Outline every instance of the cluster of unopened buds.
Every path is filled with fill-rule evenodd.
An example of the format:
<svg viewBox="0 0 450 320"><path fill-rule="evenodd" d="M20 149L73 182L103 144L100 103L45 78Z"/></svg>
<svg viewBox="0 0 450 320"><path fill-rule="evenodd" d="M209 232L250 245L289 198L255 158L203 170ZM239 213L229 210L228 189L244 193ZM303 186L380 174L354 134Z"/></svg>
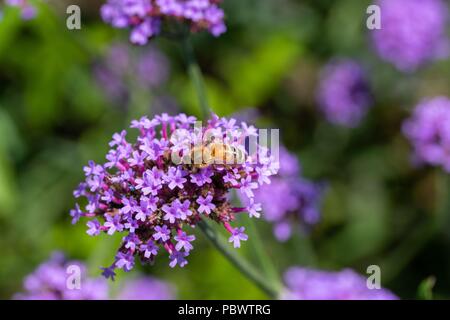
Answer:
<svg viewBox="0 0 450 320"><path fill-rule="evenodd" d="M125 130L114 135L110 143L111 149L107 155L107 161L103 166L92 162L84 169L87 178L74 193L75 197L85 197L87 201L85 208L78 205L71 212L74 224L81 217L91 218L87 223L89 235L96 236L102 232L111 235L117 232L126 233L113 264L103 271L104 276L114 278L114 269L119 268L129 272L133 267L136 255L144 262L152 262L161 250L168 251L171 267L187 265L186 258L193 248L194 235L187 234L185 226L195 227L202 219L210 219L222 225L230 234L229 241L238 249L240 242L248 239L244 227L233 227L231 224L237 214L247 212L250 217L258 217L262 206L254 201L254 191L264 184L270 183L270 176L276 174L279 165L273 152L263 146L257 129L244 123L239 124L233 119L220 118L213 115L204 128L196 118L180 114L174 117L164 114L151 119L145 117L131 123L131 127L140 131L137 140L130 144ZM246 206L241 208L233 207L229 199L233 189L247 197Z"/></svg>
<svg viewBox="0 0 450 320"><path fill-rule="evenodd" d="M148 39L160 33L163 22L170 20L187 24L193 32L207 30L216 37L227 31L224 22L224 11L218 6L223 0L109 0L101 7L101 14L104 21L117 28L131 28L130 41L136 44L143 45L147 43Z"/></svg>

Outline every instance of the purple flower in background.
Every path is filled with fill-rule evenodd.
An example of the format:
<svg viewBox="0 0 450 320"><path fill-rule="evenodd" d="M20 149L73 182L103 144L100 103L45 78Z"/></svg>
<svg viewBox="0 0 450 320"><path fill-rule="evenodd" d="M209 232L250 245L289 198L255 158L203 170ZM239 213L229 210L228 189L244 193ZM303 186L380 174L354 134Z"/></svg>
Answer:
<svg viewBox="0 0 450 320"><path fill-rule="evenodd" d="M416 108L410 118L403 123L403 132L413 146L414 152L413 156L414 160L417 164L428 164L434 166L441 166L446 172L450 173L450 98L442 96L422 101Z"/></svg>
<svg viewBox="0 0 450 320"><path fill-rule="evenodd" d="M320 82L317 93L317 101L322 112L330 123L347 127L357 127L366 114L372 103L371 95L368 82L360 65L354 61L348 60L341 60L330 63L321 71Z"/></svg>
<svg viewBox="0 0 450 320"><path fill-rule="evenodd" d="M370 289L367 287L366 278L349 269L338 272L330 272L298 267L293 267L288 270L284 276L286 288L282 298L290 300L396 300L399 298L386 289Z"/></svg>
<svg viewBox="0 0 450 320"><path fill-rule="evenodd" d="M108 51L104 59L94 66L94 76L97 82L105 92L110 100L120 105L127 101L133 86L137 85L144 90L160 88L166 83L170 75L170 63L166 56L154 46L150 46L145 48L134 48L126 44L114 44ZM135 154L135 160L139 160L139 154Z"/></svg>
<svg viewBox="0 0 450 320"><path fill-rule="evenodd" d="M16 294L13 298L23 300L103 300L111 298L107 281L102 278L87 278L85 265L77 261L67 261L62 253L57 252L46 262L38 266L36 270L25 278L24 283L25 292ZM139 277L134 279L126 281L122 284L116 296L117 300L167 300L174 299L174 289L170 285L163 281L150 277ZM67 284L74 272L69 270L75 266L79 267L81 272L80 287L69 288ZM109 277L115 277L114 271L109 268L105 268L105 274Z"/></svg>
<svg viewBox="0 0 450 320"><path fill-rule="evenodd" d="M179 22L183 22L189 26L192 32L207 30L214 36L218 36L226 31L226 27L224 23L224 12L219 6L222 0L109 0L101 7L101 13L103 20L116 28L131 28L130 41L135 44L142 45L147 43L149 38L152 38L160 33L163 20L170 20Z"/></svg>
<svg viewBox="0 0 450 320"><path fill-rule="evenodd" d="M28 0L5 0L5 4L14 7L18 7L20 10L22 19L27 20L33 19L36 15L37 13L36 8L32 5L30 4Z"/></svg>
<svg viewBox="0 0 450 320"><path fill-rule="evenodd" d="M186 259L193 249L194 236L187 233L186 228L190 226L194 227L202 218L208 218L222 225L230 234L235 248L247 239L243 228L231 226L237 212L246 211L251 217L258 217L263 208L260 203L254 200L254 194L264 184L270 183L270 177L277 172L273 157L267 148L257 144L247 150L245 146L256 132L252 126L212 115L202 128L194 126L196 119L182 114L175 116L163 114L150 119L146 117L131 122L131 127L137 129L139 133L135 142L128 141L126 132L114 134L105 165L99 165L92 162L85 168L86 181L78 187L76 194L87 198L87 207L75 210L77 219L83 217L89 218L87 234L95 236L102 232L111 235L117 232L124 234L114 262L103 274L108 277L114 277L114 268L122 268L127 272L133 268L137 256L144 263L153 262L162 249L169 253L169 265L182 267L188 263ZM228 197L234 189L246 196L249 206L245 208L234 208ZM220 156L226 157L225 151L232 151L240 155L239 162L232 158L232 164L226 164Z"/></svg>
<svg viewBox="0 0 450 320"><path fill-rule="evenodd" d="M289 153L286 149L281 147L279 157L279 170L277 175L271 179L271 183L260 187L255 193L255 198L256 204L244 200L243 203L247 205L246 211L252 212L255 216L261 207L257 205L260 203L264 212L264 218L268 221L274 224L274 235L280 241L286 241L291 237L292 231L292 226L298 225L298 229L303 226L310 226L319 222L320 218L320 207L322 202L324 186L320 183L315 183L301 177L301 171L300 164L296 156Z"/></svg>
<svg viewBox="0 0 450 320"><path fill-rule="evenodd" d="M413 71L423 64L440 56L447 55L448 43L448 39L445 35L448 16L448 9L443 0L380 0L376 3L381 7L381 29L372 31L372 37L375 48L381 58L395 65L399 70L408 72Z"/></svg>
<svg viewBox="0 0 450 320"><path fill-rule="evenodd" d="M173 289L170 285L163 281L150 277L142 277L130 280L129 280L120 288L120 292L115 299L120 300L172 300L175 298L174 294Z"/></svg>
<svg viewBox="0 0 450 320"><path fill-rule="evenodd" d="M148 86L153 88L158 87L165 83L168 79L170 73L169 62L166 56L160 51L153 47L150 47L141 55L136 64L136 70L137 76L140 82Z"/></svg>
<svg viewBox="0 0 450 320"><path fill-rule="evenodd" d="M121 79L115 76L106 66L102 65L96 65L93 69L93 74L96 81L107 96L109 100L119 102L121 104L126 102L128 98L128 91L126 86ZM119 103L116 104L119 105Z"/></svg>
<svg viewBox="0 0 450 320"><path fill-rule="evenodd" d="M24 286L25 292L14 295L14 299L33 300L99 300L108 298L108 283L102 278L93 279L86 276L86 269L84 265L76 261L67 261L62 253L54 253L51 259L37 267L35 271L26 277L24 281ZM70 289L67 285L68 276L72 274L67 272L68 266L76 266L81 270L80 289Z"/></svg>

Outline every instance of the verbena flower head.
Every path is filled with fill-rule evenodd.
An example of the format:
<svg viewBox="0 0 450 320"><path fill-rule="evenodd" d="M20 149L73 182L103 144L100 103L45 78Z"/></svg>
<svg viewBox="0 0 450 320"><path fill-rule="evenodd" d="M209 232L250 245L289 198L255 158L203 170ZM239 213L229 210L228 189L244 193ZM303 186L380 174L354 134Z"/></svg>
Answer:
<svg viewBox="0 0 450 320"><path fill-rule="evenodd" d="M351 60L341 60L329 63L322 71L317 96L318 103L321 110L329 122L346 127L354 127L358 126L372 104L372 100L368 82L363 70L359 64Z"/></svg>
<svg viewBox="0 0 450 320"><path fill-rule="evenodd" d="M292 236L292 229L299 229L313 225L319 222L321 214L320 209L322 202L324 188L323 184L310 181L302 177L300 164L296 156L291 154L284 148L280 148L280 152L279 157L280 167L277 175L271 179L271 183L263 186L255 191L255 202L260 203L264 209L264 218L268 221L274 224L274 235L280 241L286 241ZM258 206L253 204L251 213L256 217L259 217Z"/></svg>
<svg viewBox="0 0 450 320"><path fill-rule="evenodd" d="M158 279L146 276L148 277L141 277L131 280L127 280L121 288L119 293L116 298L118 300L171 300L175 299L174 291L172 287L165 282Z"/></svg>
<svg viewBox="0 0 450 320"><path fill-rule="evenodd" d="M26 277L24 281L24 293L17 294L14 298L24 300L96 300L108 298L108 285L104 278L88 278L86 275L86 269L84 265L77 261L67 261L62 253L54 253L51 259L37 267L35 271ZM76 266L81 270L80 289L69 288L67 284L69 274L67 272L69 266Z"/></svg>
<svg viewBox="0 0 450 320"><path fill-rule="evenodd" d="M19 8L21 12L22 19L27 20L33 19L36 16L37 12L35 7L27 0L5 0L5 4L10 6Z"/></svg>
<svg viewBox="0 0 450 320"><path fill-rule="evenodd" d="M444 53L440 51L445 49L448 44L448 39L445 35L446 25L448 18L448 9L443 0L380 0L376 3L381 7L381 29L372 31L373 42L376 50L381 58L395 65L397 69L408 72L413 71L425 63Z"/></svg>
<svg viewBox="0 0 450 320"><path fill-rule="evenodd" d="M410 119L405 121L403 127L404 134L408 138L414 149L414 159L416 163L442 167L445 171L450 173L450 98L442 96L422 101L415 109Z"/></svg>
<svg viewBox="0 0 450 320"><path fill-rule="evenodd" d="M285 273L284 277L287 287L283 297L284 299L295 300L397 300L398 298L388 290L384 289L370 289L367 287L366 278L349 269L346 269L339 272L330 272L298 267L292 267Z"/></svg>
<svg viewBox="0 0 450 320"><path fill-rule="evenodd" d="M219 36L226 31L224 20L224 12L219 6L222 0L109 0L101 7L101 14L104 21L117 28L131 28L130 41L135 44L143 45L147 43L148 39L159 34L161 30L163 22L168 21L182 22L190 26L191 31L197 31L206 30L215 36Z"/></svg>
<svg viewBox="0 0 450 320"><path fill-rule="evenodd" d="M85 197L88 203L83 207L78 205L70 212L74 223L81 217L88 217L88 234L94 236L103 233L110 235L120 233L124 235L113 264L104 270L104 275L113 278L116 267L129 272L134 266L136 256L143 262L153 262L161 252L168 252L170 267L187 265L186 257L192 252L195 236L189 233L188 225L193 227L203 218L212 220L222 225L230 234L230 242L238 248L241 241L247 240L244 228L230 226L237 212L241 212L242 208L234 208L228 199L231 190L236 189L246 195L249 206L247 212L254 210L254 191L264 184L270 182L269 177L276 173L277 166L268 149L259 145L255 139L258 135L255 128L244 123L239 125L232 119L220 118L214 115L203 127L196 122L196 118L180 114L174 117L164 114L151 119L144 117L131 123L131 127L138 130L138 138L131 143L127 138L127 130L114 134L106 164L100 165L91 161L85 169L86 179L73 194L77 197ZM245 148L246 141L252 141L253 148Z"/></svg>

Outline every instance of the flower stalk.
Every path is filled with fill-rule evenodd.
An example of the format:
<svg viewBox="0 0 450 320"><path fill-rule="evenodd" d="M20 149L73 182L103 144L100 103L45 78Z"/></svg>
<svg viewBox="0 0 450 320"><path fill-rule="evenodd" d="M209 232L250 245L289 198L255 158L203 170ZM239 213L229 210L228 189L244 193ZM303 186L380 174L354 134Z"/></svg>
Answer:
<svg viewBox="0 0 450 320"><path fill-rule="evenodd" d="M188 35L185 35L182 40L183 48L183 52L186 60L188 73L194 87L199 103L202 116L205 119L207 119L211 111L209 105L203 77L201 70L196 60L193 47Z"/></svg>
<svg viewBox="0 0 450 320"><path fill-rule="evenodd" d="M255 284L263 291L272 298L278 298L279 294L279 288L275 286L270 282L254 267L245 260L240 257L237 253L229 248L229 244L224 240L222 236L218 234L216 230L211 227L206 221L202 220L198 225L200 229L204 234L219 251L244 275L251 281Z"/></svg>
<svg viewBox="0 0 450 320"><path fill-rule="evenodd" d="M277 271L275 267L263 246L262 240L259 233L256 225L253 219L249 218L245 219L249 221L246 224L248 228L248 232L249 236L252 240L251 245L254 252L259 265L261 266L265 276L278 288L282 288L281 287L279 276Z"/></svg>

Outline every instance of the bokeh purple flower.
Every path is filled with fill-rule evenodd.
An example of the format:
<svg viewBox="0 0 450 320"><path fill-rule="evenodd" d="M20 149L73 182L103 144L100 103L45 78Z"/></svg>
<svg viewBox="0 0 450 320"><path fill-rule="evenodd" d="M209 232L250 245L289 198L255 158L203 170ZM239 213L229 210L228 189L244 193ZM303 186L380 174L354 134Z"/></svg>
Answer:
<svg viewBox="0 0 450 320"><path fill-rule="evenodd" d="M97 82L103 89L108 97L113 101L117 102L121 105L125 104L129 97L133 88L137 86L143 90L153 89L153 94L166 83L170 75L170 63L166 56L154 46L150 46L138 51L125 44L114 44L108 51L106 57L99 63L94 66L94 75Z"/></svg>
<svg viewBox="0 0 450 320"><path fill-rule="evenodd" d="M33 19L36 16L37 12L36 8L27 0L5 0L5 4L10 6L19 8L20 10L22 19L27 20Z"/></svg>
<svg viewBox="0 0 450 320"><path fill-rule="evenodd" d="M103 20L116 28L131 28L130 41L135 44L142 45L147 43L148 39L160 34L164 22L170 20L187 24L191 31L195 32L199 31L206 30L215 36L219 36L226 31L226 27L224 23L224 12L219 6L222 0L109 0L101 7L101 13Z"/></svg>
<svg viewBox="0 0 450 320"><path fill-rule="evenodd" d="M428 164L434 166L442 167L446 172L450 173L450 99L444 96L423 100L415 109L410 119L406 120L403 125L403 132L412 145L414 150L413 159L418 164Z"/></svg>
<svg viewBox="0 0 450 320"><path fill-rule="evenodd" d="M440 0L378 0L377 3L381 9L381 29L372 30L372 37L375 48L381 58L395 65L398 70L409 72L413 71L425 63L439 56L448 54L448 45L448 37L445 35L448 18L448 8L444 1Z"/></svg>
<svg viewBox="0 0 450 320"><path fill-rule="evenodd" d="M53 253L53 256L47 261L38 266L36 270L25 278L24 283L25 292L14 295L14 299L33 300L102 300L108 298L108 285L104 278L90 278L86 276L86 269L84 265L77 261L67 261L62 253ZM80 285L80 289L72 288L67 287L68 276L67 269L70 266L77 266L81 272Z"/></svg>
<svg viewBox="0 0 450 320"><path fill-rule="evenodd" d="M174 291L173 287L165 282L152 277L147 276L128 280L122 285L118 294L116 298L118 300L171 300L175 299Z"/></svg>
<svg viewBox="0 0 450 320"><path fill-rule="evenodd" d="M284 276L286 288L282 298L290 300L396 300L399 298L386 289L369 289L367 285L367 279L350 269L346 269L339 272L331 272L299 267L292 267L286 272Z"/></svg>
<svg viewBox="0 0 450 320"><path fill-rule="evenodd" d="M116 294L112 295L107 281L103 277L91 278L86 276L86 267L83 263L76 261L67 261L62 253L56 251L49 260L43 263L32 273L25 278L24 285L25 292L16 294L13 298L23 300L103 300L114 298L120 300L170 300L175 298L173 287L164 281L148 276L141 276L123 281L118 289ZM73 287L69 288L66 282L70 282L70 276L75 275L73 266L78 267L81 272L80 284L80 288Z"/></svg>
<svg viewBox="0 0 450 320"><path fill-rule="evenodd" d="M300 164L296 156L289 153L286 149L282 147L279 154L279 170L277 175L271 178L271 183L263 186L255 191L255 202L247 204L254 216L259 216L259 209L264 209L263 217L268 221L274 224L274 235L280 241L286 241L292 236L292 230L304 228L315 224L319 222L321 216L320 209L322 202L324 187L323 183L315 183L302 177Z"/></svg>
<svg viewBox="0 0 450 320"><path fill-rule="evenodd" d="M101 232L111 235L118 233L125 234L112 266L103 269L106 277L114 278L114 269L119 268L129 272L133 267L137 256L145 263L153 262L156 256L165 251L169 254L170 267L187 265L186 257L192 252L195 237L187 232L186 226L194 226L203 218L208 218L222 225L230 234L235 247L247 239L243 228L230 226L237 213L246 212L255 216L254 194L260 186L271 182L269 177L278 171L269 150L256 142L251 154L245 147L255 133L254 128L243 123L239 126L234 119L220 118L214 115L204 126L195 126L196 118L182 114L175 116L163 114L151 119L144 117L130 125L140 132L135 142L127 142L127 131L113 135L106 163L100 166L90 161L84 171L87 179L74 192L75 197L86 197L85 207L76 205L76 217L89 217L87 234L94 236ZM249 206L244 208L234 208L228 199L232 189L245 193Z"/></svg>
<svg viewBox="0 0 450 320"><path fill-rule="evenodd" d="M372 104L371 92L368 81L362 68L357 62L350 60L334 61L325 66L321 73L319 86L317 92L317 101L322 112L328 121L334 124L347 127L354 127L358 126Z"/></svg>

